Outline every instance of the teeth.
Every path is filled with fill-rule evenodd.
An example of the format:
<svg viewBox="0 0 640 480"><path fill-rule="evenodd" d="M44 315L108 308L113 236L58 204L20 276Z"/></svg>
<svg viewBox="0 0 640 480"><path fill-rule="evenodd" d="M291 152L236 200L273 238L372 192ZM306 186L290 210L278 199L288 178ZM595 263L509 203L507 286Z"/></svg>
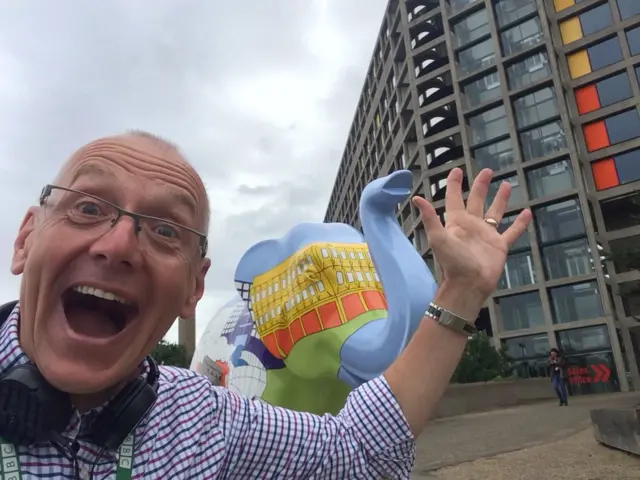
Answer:
<svg viewBox="0 0 640 480"><path fill-rule="evenodd" d="M131 304L125 299L116 295L116 294L96 288L87 286L77 286L72 289L79 293L87 295L92 295L103 299L116 301L125 305Z"/></svg>

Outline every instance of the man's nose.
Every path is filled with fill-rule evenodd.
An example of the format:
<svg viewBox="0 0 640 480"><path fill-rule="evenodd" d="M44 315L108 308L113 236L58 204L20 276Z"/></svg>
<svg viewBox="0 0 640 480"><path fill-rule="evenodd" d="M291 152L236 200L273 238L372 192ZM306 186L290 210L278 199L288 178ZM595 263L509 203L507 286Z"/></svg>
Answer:
<svg viewBox="0 0 640 480"><path fill-rule="evenodd" d="M114 265L121 264L133 267L139 266L142 260L142 254L139 243L135 220L128 216L122 216L111 226L108 231L95 240L90 249L89 252L93 257L105 260Z"/></svg>

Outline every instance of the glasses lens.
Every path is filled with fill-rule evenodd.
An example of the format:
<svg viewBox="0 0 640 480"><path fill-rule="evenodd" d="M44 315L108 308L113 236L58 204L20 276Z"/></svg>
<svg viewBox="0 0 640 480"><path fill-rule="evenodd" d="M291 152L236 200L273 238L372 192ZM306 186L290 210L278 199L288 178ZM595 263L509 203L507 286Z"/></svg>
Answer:
<svg viewBox="0 0 640 480"><path fill-rule="evenodd" d="M79 192L54 189L49 197L45 200L44 209L47 216L63 217L72 225L80 227L92 228L99 227L106 229L110 228L111 224L117 217L118 213L116 209L103 200Z"/></svg>

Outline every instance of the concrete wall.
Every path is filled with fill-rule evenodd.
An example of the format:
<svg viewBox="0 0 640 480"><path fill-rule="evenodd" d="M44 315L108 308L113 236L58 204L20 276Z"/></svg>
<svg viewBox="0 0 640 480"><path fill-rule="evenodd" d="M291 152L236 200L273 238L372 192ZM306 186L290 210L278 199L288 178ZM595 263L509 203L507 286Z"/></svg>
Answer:
<svg viewBox="0 0 640 480"><path fill-rule="evenodd" d="M546 400L555 399L556 397L548 378L541 379L509 380L481 383L465 384L452 384L445 393L438 406L435 415L431 418L438 418L449 417L468 413L488 411L493 409L509 407Z"/></svg>

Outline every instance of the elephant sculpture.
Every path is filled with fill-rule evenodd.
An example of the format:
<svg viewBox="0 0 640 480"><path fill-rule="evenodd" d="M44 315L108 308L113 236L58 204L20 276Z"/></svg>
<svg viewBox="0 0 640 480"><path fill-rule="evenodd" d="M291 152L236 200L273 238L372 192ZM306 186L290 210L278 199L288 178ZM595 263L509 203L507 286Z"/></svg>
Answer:
<svg viewBox="0 0 640 480"><path fill-rule="evenodd" d="M352 389L384 372L408 344L436 291L436 282L428 267L401 229L396 217L396 207L410 195L413 178L411 172L402 170L371 182L363 191L360 203L360 216L364 235L350 225L335 223L305 223L295 226L284 237L258 242L241 257L235 273L235 284L239 295L227 303L209 324L198 345L191 368L209 376L212 381L245 395L274 405L321 414L338 412Z"/></svg>

